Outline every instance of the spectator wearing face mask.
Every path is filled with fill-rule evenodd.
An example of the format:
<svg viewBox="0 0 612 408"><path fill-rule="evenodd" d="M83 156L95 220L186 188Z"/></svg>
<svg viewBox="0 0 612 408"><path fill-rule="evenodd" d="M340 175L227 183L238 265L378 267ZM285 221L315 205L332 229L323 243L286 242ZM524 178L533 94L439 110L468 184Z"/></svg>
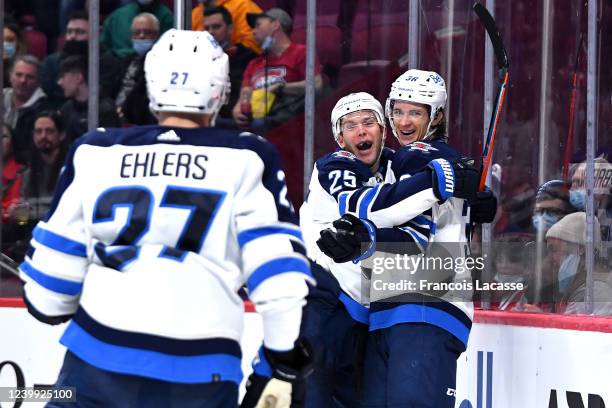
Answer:
<svg viewBox="0 0 612 408"><path fill-rule="evenodd" d="M610 262L612 255L612 199L611 195L612 179L612 165L603 157L597 157L594 161L594 207L595 213L600 222L602 239L604 245L603 256ZM587 200L586 189L586 163L583 162L575 166L574 170L571 176L571 185L569 193L569 199L572 206L578 211L586 211L586 204Z"/></svg>
<svg viewBox="0 0 612 408"><path fill-rule="evenodd" d="M126 57L134 53L134 48L132 40L132 23L135 17L139 14L145 12L153 14L159 20L159 36L174 26L173 13L159 0L135 0L128 4L117 9L105 19L103 27L102 38L101 42L111 49L113 53L121 57Z"/></svg>
<svg viewBox="0 0 612 408"><path fill-rule="evenodd" d="M144 72L144 62L148 52L159 37L159 22L153 14L149 13L141 13L135 17L132 23L132 40L134 52L129 58L130 61L125 74L122 80L120 89L115 102L118 115L125 123L137 125L144 125L157 123L157 119L152 115L149 109L149 99L147 95L146 82Z"/></svg>
<svg viewBox="0 0 612 408"><path fill-rule="evenodd" d="M586 267L585 263L586 247L586 212L576 212L566 216L550 228L546 235L547 251L553 267L557 271L556 276L552 283L557 287L554 293L558 294L558 302L555 303L557 312L567 314L586 313L585 301L586 285ZM592 228L594 228L595 270L593 276L593 293L594 307L593 314L598 315L612 315L612 275L599 260L601 245L600 225L596 217Z"/></svg>
<svg viewBox="0 0 612 408"><path fill-rule="evenodd" d="M89 30L89 20L87 12L83 10L77 10L70 14L65 30L65 41L61 50L49 55L43 60L41 74L41 86L49 98L49 103L52 108L56 109L66 102L63 90L58 84L60 65L63 59L72 56L88 56ZM109 49L101 45L100 50L99 88L100 94L111 98L115 96L119 87L117 79L123 73L125 64L121 59L111 53Z"/></svg>
<svg viewBox="0 0 612 408"><path fill-rule="evenodd" d="M570 203L566 184L561 180L550 180L539 187L536 194L535 205L532 220L532 224L536 232L542 238L551 227L558 221L566 215L575 211Z"/></svg>
<svg viewBox="0 0 612 408"><path fill-rule="evenodd" d="M264 51L264 55L259 56L250 61L244 73L239 99L233 109L233 117L238 127L263 135L269 130L288 120L303 110L304 104L306 65L306 49L305 45L292 42L290 37L293 26L293 22L290 16L283 10L279 8L272 8L264 13L254 14L247 14L247 20L251 26L256 39ZM315 86L318 91L322 88L323 83L318 60L315 64ZM244 110L244 103L249 104L252 117Z"/></svg>
<svg viewBox="0 0 612 408"><path fill-rule="evenodd" d="M10 86L10 70L16 57L25 54L27 50L26 44L20 26L13 22L5 22L3 31L4 41L3 46L4 52L3 56L4 60L4 72L3 87Z"/></svg>

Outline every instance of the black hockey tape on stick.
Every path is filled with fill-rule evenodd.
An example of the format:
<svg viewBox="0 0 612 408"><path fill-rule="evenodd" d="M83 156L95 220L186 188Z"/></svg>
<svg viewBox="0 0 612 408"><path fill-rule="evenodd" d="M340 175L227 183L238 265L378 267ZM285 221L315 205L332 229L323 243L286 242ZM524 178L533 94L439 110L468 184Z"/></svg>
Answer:
<svg viewBox="0 0 612 408"><path fill-rule="evenodd" d="M495 21L487 9L480 3L474 4L473 9L483 24L491 41L499 67L499 81L500 79L499 89L490 121L488 132L483 151L483 159L481 177L479 187L479 191L484 191L487 173L489 167L501 110L502 108L508 81L508 70L509 64L505 47Z"/></svg>

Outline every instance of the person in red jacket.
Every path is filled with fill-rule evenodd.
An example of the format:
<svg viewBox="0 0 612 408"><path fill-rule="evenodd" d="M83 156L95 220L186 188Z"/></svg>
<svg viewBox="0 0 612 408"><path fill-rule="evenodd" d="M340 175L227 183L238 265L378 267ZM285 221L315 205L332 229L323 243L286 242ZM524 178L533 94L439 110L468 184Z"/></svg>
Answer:
<svg viewBox="0 0 612 408"><path fill-rule="evenodd" d="M2 175L2 224L8 224L12 211L20 201L21 197L21 188L23 177L24 166L16 161L13 153L12 144L12 130L5 124L3 128L2 144L3 150L3 161L4 165Z"/></svg>

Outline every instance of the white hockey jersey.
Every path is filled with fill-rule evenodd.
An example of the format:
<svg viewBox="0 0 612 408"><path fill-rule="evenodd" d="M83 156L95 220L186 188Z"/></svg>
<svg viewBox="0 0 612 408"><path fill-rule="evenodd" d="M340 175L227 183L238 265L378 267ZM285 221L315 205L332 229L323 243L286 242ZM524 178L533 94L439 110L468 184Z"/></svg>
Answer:
<svg viewBox="0 0 612 408"><path fill-rule="evenodd" d="M300 231L286 193L284 174L274 147L258 136L228 130L171 128L156 126L144 126L127 129L111 129L92 132L79 139L68 155L49 214L35 229L27 257L20 269L25 283L25 298L32 313L41 320L62 316L73 318L60 341L71 351L90 364L105 370L154 378L171 382L192 383L230 380L238 383L242 380L240 341L243 328L243 302L236 292L245 283L264 321L264 343L269 349L290 350L298 335L302 308L311 276Z"/></svg>
<svg viewBox="0 0 612 408"><path fill-rule="evenodd" d="M367 324L369 318L353 304L369 305L366 287L362 287L363 282L361 266L352 262L336 263L320 251L316 243L321 231L332 226L332 222L346 212L350 212L361 218L367 218L376 221L417 216L438 201L432 190L431 176L425 172L407 181L391 184L379 184L383 180L394 180L390 168L394 152L386 147L382 153L379 173L375 176L368 167L349 152L341 150L331 153L318 160L315 164L309 187L309 194L307 200L300 209L300 225L303 231L309 257L332 273L342 289L350 298L345 297L341 299L354 319Z"/></svg>

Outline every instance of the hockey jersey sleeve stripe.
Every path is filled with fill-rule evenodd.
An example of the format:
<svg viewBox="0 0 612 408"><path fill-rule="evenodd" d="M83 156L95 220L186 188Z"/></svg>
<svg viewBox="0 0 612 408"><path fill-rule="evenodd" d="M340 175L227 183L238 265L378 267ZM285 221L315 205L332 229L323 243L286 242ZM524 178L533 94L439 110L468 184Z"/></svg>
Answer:
<svg viewBox="0 0 612 408"><path fill-rule="evenodd" d="M88 333L75 322L71 322L60 340L70 351L88 363L101 369L125 374L149 377L171 382L188 383L197 383L219 381L231 381L238 384L242 381L241 359L233 355L221 354L210 354L182 356L164 354L156 351L144 350L105 343Z"/></svg>
<svg viewBox="0 0 612 408"><path fill-rule="evenodd" d="M341 216L347 213L347 202L350 194L347 192L342 192L338 197L339 208L339 212Z"/></svg>
<svg viewBox="0 0 612 408"><path fill-rule="evenodd" d="M415 217L412 221L418 225L426 227L429 227L430 230L434 228L435 228L435 224L430 220L424 216L420 215Z"/></svg>
<svg viewBox="0 0 612 408"><path fill-rule="evenodd" d="M287 234L293 236L303 242L302 232L298 229L293 229L285 227L271 226L265 226L267 227L255 228L246 230L238 234L238 239L240 247L242 247L246 244L251 241L262 237L271 235L276 234Z"/></svg>
<svg viewBox="0 0 612 408"><path fill-rule="evenodd" d="M422 322L434 325L443 329L454 335L458 339L467 347L468 340L471 326L467 326L459 319L443 310L423 304L402 304L389 309L370 313L370 322L369 331L387 328L400 323L417 322Z"/></svg>
<svg viewBox="0 0 612 408"><path fill-rule="evenodd" d="M91 335L102 342L136 349L144 349L166 354L170 355L185 356L190 356L206 354L226 354L241 358L241 352L239 344L236 341L225 338L187 339L178 339L149 334L132 332L116 329L100 323L94 319L87 313L83 307L80 307L72 320L81 328Z"/></svg>
<svg viewBox="0 0 612 408"><path fill-rule="evenodd" d="M32 234L35 240L44 245L57 251L76 256L83 257L87 257L86 247L83 243L78 242L37 226L34 229Z"/></svg>
<svg viewBox="0 0 612 408"><path fill-rule="evenodd" d="M247 286L250 292L253 292L262 282L271 277L284 273L288 273L295 272L302 273L312 278L312 275L308 264L305 260L289 257L280 258L267 262L263 264L253 271L247 281Z"/></svg>
<svg viewBox="0 0 612 408"><path fill-rule="evenodd" d="M359 205L359 218L366 219L368 218L368 209L375 198L377 194L380 189L380 186L377 186L368 190L363 196Z"/></svg>
<svg viewBox="0 0 612 408"><path fill-rule="evenodd" d="M50 276L33 267L28 261L24 261L20 266L20 269L29 277L37 283L45 288L54 292L73 296L79 294L81 291L83 286L81 282L76 282Z"/></svg>

